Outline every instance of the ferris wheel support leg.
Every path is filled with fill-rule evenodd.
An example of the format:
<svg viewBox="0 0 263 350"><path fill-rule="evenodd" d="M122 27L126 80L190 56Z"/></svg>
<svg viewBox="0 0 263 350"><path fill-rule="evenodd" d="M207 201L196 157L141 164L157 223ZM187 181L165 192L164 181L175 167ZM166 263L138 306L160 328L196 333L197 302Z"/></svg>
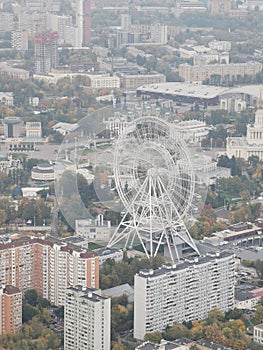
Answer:
<svg viewBox="0 0 263 350"><path fill-rule="evenodd" d="M170 256L173 262L174 262L174 258L172 253L171 246L169 240L169 238L167 234L165 234L166 241Z"/></svg>
<svg viewBox="0 0 263 350"><path fill-rule="evenodd" d="M177 259L179 262L180 258L179 254L175 240L175 237L173 233L171 233L173 243L175 252L176 254ZM174 258L173 261L174 263Z"/></svg>
<svg viewBox="0 0 263 350"><path fill-rule="evenodd" d="M121 222L118 227L115 231L108 244L107 247L111 248L113 246L125 238L129 233L130 232L126 232L126 233L124 232L128 230L128 227L126 226L123 231L119 232L120 227L122 223L123 222Z"/></svg>
<svg viewBox="0 0 263 350"><path fill-rule="evenodd" d="M179 233L178 232L178 237L179 237L193 249L199 256L201 255L197 247L191 237L187 229L186 230L187 236L188 240L187 240Z"/></svg>
<svg viewBox="0 0 263 350"><path fill-rule="evenodd" d="M143 241L141 236L137 229L136 228L137 234L138 236L142 246L146 255L149 260L150 258L150 256L148 252L144 242Z"/></svg>
<svg viewBox="0 0 263 350"><path fill-rule="evenodd" d="M163 231L157 245L154 253L154 258L156 256L159 250L160 246L161 243L163 238L164 234L165 231L163 229Z"/></svg>
<svg viewBox="0 0 263 350"><path fill-rule="evenodd" d="M131 240L130 246L133 247L134 241L136 236L136 232L134 232Z"/></svg>

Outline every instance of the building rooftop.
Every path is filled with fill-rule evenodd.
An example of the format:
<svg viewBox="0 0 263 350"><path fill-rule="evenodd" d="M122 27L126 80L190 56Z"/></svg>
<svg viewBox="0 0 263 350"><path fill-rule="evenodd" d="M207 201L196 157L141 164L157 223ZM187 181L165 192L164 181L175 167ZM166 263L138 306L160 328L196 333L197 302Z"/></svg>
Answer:
<svg viewBox="0 0 263 350"><path fill-rule="evenodd" d="M125 294L126 295L128 296L129 302L132 302L134 299L134 291L132 287L128 284L126 283L112 288L106 289L102 291L104 295L110 296L113 297L119 297Z"/></svg>
<svg viewBox="0 0 263 350"><path fill-rule="evenodd" d="M23 236L19 238L5 244L0 244L0 251L7 249L36 244L48 245L48 246L52 247L55 245L60 246L61 251L63 251L67 252L71 254L74 252L78 252L79 253L81 258L86 258L97 257L98 255L96 252L83 248L73 244L68 243L68 244L60 240L53 237L49 236L46 238L42 237L40 238Z"/></svg>
<svg viewBox="0 0 263 350"><path fill-rule="evenodd" d="M181 96L198 98L209 99L215 98L219 96L231 94L232 95L237 93L242 94L246 94L258 98L260 95L261 85L247 85L236 87L229 87L231 88L209 85L205 85L192 83L176 82L167 82L163 83L144 85L138 88L137 87L137 91L142 91L158 93L163 94L167 94L177 96Z"/></svg>
<svg viewBox="0 0 263 350"><path fill-rule="evenodd" d="M260 324L253 326L259 329L262 329L263 331L263 323L261 324Z"/></svg>
<svg viewBox="0 0 263 350"><path fill-rule="evenodd" d="M4 285L3 291L5 294L10 295L16 294L22 292L19 290L20 289L12 285L6 285L5 287Z"/></svg>
<svg viewBox="0 0 263 350"><path fill-rule="evenodd" d="M101 295L100 296L101 291L100 289L92 288L88 288L78 285L74 287L70 287L66 290L74 292L78 292L82 293L81 298L93 301L93 302L97 302L99 301L109 299L105 297Z"/></svg>
<svg viewBox="0 0 263 350"><path fill-rule="evenodd" d="M211 99L216 97L226 92L227 88L217 86L196 84L176 82L169 82L167 83L162 83L145 85L138 88L137 90L158 93L163 94L167 94L177 96L185 96L189 97L202 98Z"/></svg>
<svg viewBox="0 0 263 350"><path fill-rule="evenodd" d="M11 116L9 117L4 118L4 123L7 124L20 124L22 122L20 117Z"/></svg>
<svg viewBox="0 0 263 350"><path fill-rule="evenodd" d="M182 270L184 270L190 268L194 268L198 265L200 266L214 260L217 258L219 259L233 256L233 254L226 252L222 251L224 252L207 253L206 256L201 257L197 257L191 260L186 260L177 264L171 264L169 263L165 264L160 268L156 270L141 270L139 273L140 276L145 278L152 277L160 276L169 272L176 272Z"/></svg>
<svg viewBox="0 0 263 350"><path fill-rule="evenodd" d="M263 296L263 288L258 288L254 285L248 283L244 283L246 284L243 284L236 286L235 291L235 296L236 300L241 301L243 301L254 298L261 297Z"/></svg>
<svg viewBox="0 0 263 350"><path fill-rule="evenodd" d="M213 236L227 240L232 240L237 239L251 235L261 234L262 230L262 228L255 224L248 223L250 224L248 225L243 224L245 223L241 223L230 226L228 229L222 231L213 233Z"/></svg>

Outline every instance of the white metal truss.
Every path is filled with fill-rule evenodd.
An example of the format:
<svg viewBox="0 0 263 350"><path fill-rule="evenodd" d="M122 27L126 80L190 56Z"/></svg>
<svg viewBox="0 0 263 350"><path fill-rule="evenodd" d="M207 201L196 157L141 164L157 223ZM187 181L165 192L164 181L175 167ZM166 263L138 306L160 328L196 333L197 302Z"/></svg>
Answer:
<svg viewBox="0 0 263 350"><path fill-rule="evenodd" d="M189 215L194 193L194 174L192 169L189 155L185 146L177 135L171 132L170 126L163 121L154 117L145 117L135 121L135 127L118 139L115 146L114 169L114 177L117 190L126 210L124 217L107 245L111 247L124 241L124 248L131 248L138 240L148 258L155 257L160 249L165 246L172 261L180 260L181 256L178 250L178 241L190 248L196 254L200 254L184 223L184 219Z"/></svg>

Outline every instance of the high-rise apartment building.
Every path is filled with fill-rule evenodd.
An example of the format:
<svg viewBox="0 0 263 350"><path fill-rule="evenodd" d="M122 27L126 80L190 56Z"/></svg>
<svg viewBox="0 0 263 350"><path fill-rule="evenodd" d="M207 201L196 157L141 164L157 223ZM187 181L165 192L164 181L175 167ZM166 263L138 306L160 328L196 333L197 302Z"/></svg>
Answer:
<svg viewBox="0 0 263 350"><path fill-rule="evenodd" d="M91 7L90 0L77 0L76 17L77 37L77 41L76 43L78 47L87 46L90 44L91 28Z"/></svg>
<svg viewBox="0 0 263 350"><path fill-rule="evenodd" d="M29 40L27 31L13 31L12 34L12 41L11 39L12 44L12 48L16 49L18 51L28 51L28 42Z"/></svg>
<svg viewBox="0 0 263 350"><path fill-rule="evenodd" d="M22 323L22 292L18 288L11 285L7 285L0 288L0 334L7 333L15 333L21 329Z"/></svg>
<svg viewBox="0 0 263 350"><path fill-rule="evenodd" d="M134 316L134 337L138 339L143 339L146 333L157 331L163 331L167 326L177 322L181 323L185 321L199 320L206 318L210 310L217 308L224 311L234 308L234 267L235 263L233 255L225 253L206 256L190 261L185 261L176 265L172 265L168 264L157 270L142 271L135 275Z"/></svg>
<svg viewBox="0 0 263 350"><path fill-rule="evenodd" d="M14 14L7 12L0 12L0 29L1 33L9 32L14 30Z"/></svg>
<svg viewBox="0 0 263 350"><path fill-rule="evenodd" d="M37 33L35 36L35 74L47 74L51 72L52 68L58 68L58 36L57 32L46 31L48 32Z"/></svg>
<svg viewBox="0 0 263 350"><path fill-rule="evenodd" d="M63 243L61 241L51 238L42 239L40 238L22 238L9 243L0 245L0 283L13 285L24 291L30 289L36 289L39 295L47 299L56 305L64 305L66 288L70 286L80 285L84 287L89 287L98 288L99 284L99 258L95 252L71 244Z"/></svg>
<svg viewBox="0 0 263 350"><path fill-rule="evenodd" d="M100 290L91 288L87 289L80 286L73 288L68 288L66 292L66 299L64 317L64 350L110 350L110 298L106 298L102 296Z"/></svg>
<svg viewBox="0 0 263 350"><path fill-rule="evenodd" d="M85 0L83 3L83 17L84 15L83 22L83 46L87 46L90 45L91 39L91 4L90 0Z"/></svg>
<svg viewBox="0 0 263 350"><path fill-rule="evenodd" d="M127 14L121 14L121 30L124 32L130 32L131 28L131 15Z"/></svg>

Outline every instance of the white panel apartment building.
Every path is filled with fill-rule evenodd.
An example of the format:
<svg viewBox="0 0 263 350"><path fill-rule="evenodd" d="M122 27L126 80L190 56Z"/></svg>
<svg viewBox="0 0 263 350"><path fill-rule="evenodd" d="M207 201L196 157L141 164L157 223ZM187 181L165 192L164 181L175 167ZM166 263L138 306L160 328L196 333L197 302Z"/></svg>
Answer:
<svg viewBox="0 0 263 350"><path fill-rule="evenodd" d="M198 319L203 319L207 317L209 311L214 308L224 311L234 308L234 256L227 253L222 253L213 256L211 255L190 261L186 261L178 264L177 266L168 264L157 270L144 270L135 275L134 318L134 337L137 339L143 339L146 333L157 331L163 331L167 326L177 322L181 323Z"/></svg>
<svg viewBox="0 0 263 350"><path fill-rule="evenodd" d="M98 289L86 289L79 286L73 288L68 288L66 292L65 314L64 321L64 350L110 350L110 308L111 302L110 298L101 297L101 291Z"/></svg>

